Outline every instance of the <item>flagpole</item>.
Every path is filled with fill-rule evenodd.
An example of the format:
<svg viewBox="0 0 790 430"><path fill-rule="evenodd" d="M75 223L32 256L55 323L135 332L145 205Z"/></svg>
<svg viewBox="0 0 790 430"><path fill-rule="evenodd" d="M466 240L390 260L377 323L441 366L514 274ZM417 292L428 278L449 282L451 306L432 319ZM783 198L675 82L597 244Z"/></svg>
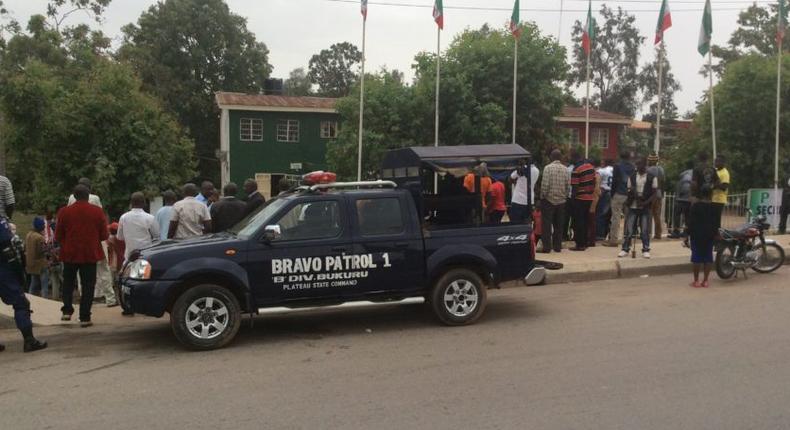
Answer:
<svg viewBox="0 0 790 430"><path fill-rule="evenodd" d="M559 22L558 31L558 35L557 40L559 44L561 36L562 28L562 24L564 0L560 0Z"/></svg>
<svg viewBox="0 0 790 430"><path fill-rule="evenodd" d="M774 178L775 197L778 195L779 185L779 156L780 134L780 111L781 89L782 54L782 38L778 38L778 50L777 73L777 84L776 107L776 119L775 142L775 155Z"/></svg>
<svg viewBox="0 0 790 430"><path fill-rule="evenodd" d="M516 36L514 46L514 59L513 82L513 106L512 141L513 144L516 144L516 133L517 121L516 117L517 113L517 75L518 71L517 67L518 59L518 36Z"/></svg>
<svg viewBox="0 0 790 430"><path fill-rule="evenodd" d="M439 119L440 77L440 69L441 65L440 60L440 43L441 29L437 27L437 40L436 63L436 81L435 104L435 133L434 146L437 147L439 146Z"/></svg>
<svg viewBox="0 0 790 430"><path fill-rule="evenodd" d="M664 42L662 38L660 42L659 51L659 56L658 60L659 64L658 73L658 103L657 107L656 130L654 145L654 151L656 156L658 156L660 151L660 136L661 122L662 100L662 90L663 68Z"/></svg>
<svg viewBox="0 0 790 430"><path fill-rule="evenodd" d="M585 158L589 158L590 125L590 76L591 72L590 57L591 49L589 49L587 53L586 80L586 107L585 130Z"/></svg>
<svg viewBox="0 0 790 430"><path fill-rule="evenodd" d="M362 167L363 145L363 135L364 113L364 100L365 78L366 46L366 18L363 18L362 43L361 79L360 80L360 98L359 119L358 142L358 156L357 177L357 181L362 181Z"/></svg>
<svg viewBox="0 0 790 430"><path fill-rule="evenodd" d="M713 85L712 58L712 54L709 48L708 55L709 81L709 91L711 114L712 138L713 154L714 160L717 156L716 130L715 119L715 107Z"/></svg>

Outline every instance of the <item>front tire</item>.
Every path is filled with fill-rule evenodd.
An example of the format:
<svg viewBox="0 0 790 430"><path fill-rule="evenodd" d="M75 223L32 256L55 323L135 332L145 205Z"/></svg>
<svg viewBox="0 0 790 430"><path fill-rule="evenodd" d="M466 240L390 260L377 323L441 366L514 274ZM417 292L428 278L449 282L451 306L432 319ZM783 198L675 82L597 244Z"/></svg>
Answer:
<svg viewBox="0 0 790 430"><path fill-rule="evenodd" d="M717 251L715 259L715 267L717 275L722 279L729 279L733 277L736 271L736 269L732 263L734 256L734 249L730 246L723 246Z"/></svg>
<svg viewBox="0 0 790 430"><path fill-rule="evenodd" d="M770 273L777 270L784 264L785 258L785 253L782 247L774 243L765 244L765 248L758 261L752 268L755 271L759 273Z"/></svg>
<svg viewBox="0 0 790 430"><path fill-rule="evenodd" d="M190 288L177 298L171 312L171 327L176 338L186 347L195 350L208 350L217 349L225 346L232 341L240 328L241 318L240 306L236 297L227 289L220 286L207 284Z"/></svg>
<svg viewBox="0 0 790 430"><path fill-rule="evenodd" d="M444 274L436 283L431 293L431 306L434 313L439 320L446 325L455 326L472 324L483 315L487 301L487 289L479 276L472 271L465 269L453 269Z"/></svg>

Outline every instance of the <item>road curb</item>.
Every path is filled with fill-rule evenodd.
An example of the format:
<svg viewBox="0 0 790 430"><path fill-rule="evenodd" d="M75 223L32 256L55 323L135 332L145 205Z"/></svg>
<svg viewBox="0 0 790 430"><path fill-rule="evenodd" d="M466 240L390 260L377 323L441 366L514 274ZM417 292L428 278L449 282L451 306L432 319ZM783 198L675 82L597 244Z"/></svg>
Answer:
<svg viewBox="0 0 790 430"><path fill-rule="evenodd" d="M605 280L635 278L646 276L659 276L690 272L692 267L688 256L672 256L648 259L640 259L624 258L613 261L609 261L601 263L585 263L567 264L563 269L556 271L548 271L547 278L547 284L553 284L574 283ZM785 265L790 264L790 246L783 245L786 254Z"/></svg>

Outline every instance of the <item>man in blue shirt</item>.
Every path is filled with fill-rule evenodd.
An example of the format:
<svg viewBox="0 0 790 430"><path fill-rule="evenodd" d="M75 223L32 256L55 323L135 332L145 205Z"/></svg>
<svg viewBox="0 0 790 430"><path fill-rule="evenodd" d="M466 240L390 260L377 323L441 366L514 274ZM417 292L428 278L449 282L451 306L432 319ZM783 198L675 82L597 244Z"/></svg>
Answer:
<svg viewBox="0 0 790 430"><path fill-rule="evenodd" d="M626 151L621 154L621 160L618 164L614 166L612 179L611 220L609 240L602 245L615 247L619 246L620 238L620 228L622 224L622 220L626 215L628 209L625 202L628 198L628 180L635 173L635 168L631 161L631 153Z"/></svg>
<svg viewBox="0 0 790 430"><path fill-rule="evenodd" d="M170 222L172 214L173 206L177 200L176 194L173 191L169 190L163 193L163 205L157 212L155 216L156 221L159 227L160 236L160 240L167 240Z"/></svg>
<svg viewBox="0 0 790 430"><path fill-rule="evenodd" d="M203 181L201 185L201 192L194 198L200 202L206 204L206 206L210 206L211 202L210 203L210 198L215 192L215 187L211 181Z"/></svg>

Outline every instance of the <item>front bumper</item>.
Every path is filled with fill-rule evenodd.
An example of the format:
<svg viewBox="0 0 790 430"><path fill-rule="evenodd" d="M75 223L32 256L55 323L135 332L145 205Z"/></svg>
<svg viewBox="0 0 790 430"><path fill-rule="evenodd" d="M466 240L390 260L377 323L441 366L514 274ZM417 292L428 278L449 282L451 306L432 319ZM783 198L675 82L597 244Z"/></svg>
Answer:
<svg viewBox="0 0 790 430"><path fill-rule="evenodd" d="M149 316L158 317L163 316L167 309L167 302L169 295L176 281L146 280L139 280L124 278L121 281L121 304L124 310Z"/></svg>

